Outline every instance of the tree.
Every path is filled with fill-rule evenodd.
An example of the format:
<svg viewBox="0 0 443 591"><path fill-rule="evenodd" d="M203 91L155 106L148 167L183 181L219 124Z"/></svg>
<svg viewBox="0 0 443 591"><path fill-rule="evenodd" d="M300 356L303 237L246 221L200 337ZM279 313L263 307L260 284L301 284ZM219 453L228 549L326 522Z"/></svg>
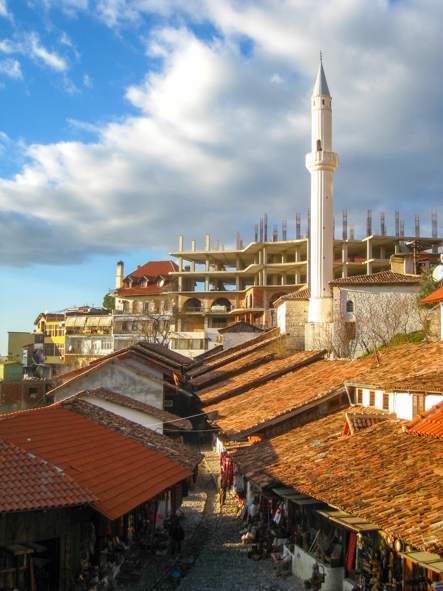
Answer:
<svg viewBox="0 0 443 591"><path fill-rule="evenodd" d="M422 304L420 301L435 291L439 285L434 280L432 274L432 269L422 268L419 287L419 291L417 296L418 302L418 306L421 308L428 309L432 308L433 304Z"/></svg>
<svg viewBox="0 0 443 591"><path fill-rule="evenodd" d="M109 311L111 311L115 309L115 298L109 293L104 296L102 306Z"/></svg>
<svg viewBox="0 0 443 591"><path fill-rule="evenodd" d="M179 336L177 332L178 322L181 315L176 307L174 307L162 314L146 312L134 322L136 325L132 340L135 343L142 340L167 346L171 338L175 336Z"/></svg>

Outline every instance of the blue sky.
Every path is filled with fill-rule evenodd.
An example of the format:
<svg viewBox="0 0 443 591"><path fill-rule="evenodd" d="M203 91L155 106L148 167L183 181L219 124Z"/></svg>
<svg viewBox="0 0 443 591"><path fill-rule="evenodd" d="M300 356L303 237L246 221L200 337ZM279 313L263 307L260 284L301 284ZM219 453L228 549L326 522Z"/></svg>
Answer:
<svg viewBox="0 0 443 591"><path fill-rule="evenodd" d="M431 234L431 212L437 210L439 234L443 233L442 191L443 177L441 164L443 104L441 23L443 19L443 3L436 0L191 0L0 0L0 273L1 279L0 354L6 354L6 331L33 330L33 322L41 311L57 311L77 304L100 305L104 294L114 286L116 261L123 258L127 272L149 260L164 258L178 247L179 234L184 235L186 249L194 238L202 249L206 232L229 248L234 245L237 230L246 244L254 238L254 225L268 212L270 227L288 220L288 238L295 238L295 214L300 212L305 233L310 179L303 160L310 149L310 98L316 77L320 49L333 102L333 148L340 156L340 165L335 174L334 199L336 234L340 235L342 209L348 209L348 226L354 226L356 238L364 236L366 209L372 209L375 230L384 210L389 233L394 233L394 211L399 210L407 234L413 233L414 215L419 213L422 236Z"/></svg>

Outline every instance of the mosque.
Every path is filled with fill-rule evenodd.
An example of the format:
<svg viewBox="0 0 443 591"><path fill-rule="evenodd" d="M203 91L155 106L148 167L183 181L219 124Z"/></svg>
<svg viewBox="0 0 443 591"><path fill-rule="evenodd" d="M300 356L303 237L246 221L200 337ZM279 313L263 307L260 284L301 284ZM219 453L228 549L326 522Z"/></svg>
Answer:
<svg viewBox="0 0 443 591"><path fill-rule="evenodd" d="M409 274L419 273L420 266L436 264L439 259L438 248L443 242L437 238L436 223L432 238L421 238L416 224L415 236L405 237L400 227L397 212L395 236L387 236L382 223L380 234L373 233L368 215L366 238L360 239L348 238L345 232L340 240L334 239L333 186L333 175L338 166L338 155L332 151L332 100L320 55L320 63L311 101L312 124L311 135L311 152L306 155L306 166L311 176L311 203L307 237L287 240L285 226L279 241L275 232L268 238L267 225L261 224L259 234L256 227L255 240L245 246L238 235L236 248L227 250L216 240L211 245L211 237L207 234L204 247L197 248L196 241L192 241L190 250L185 250L183 236L180 237L178 251L169 253L178 260L178 268L170 273L169 295L174 297L177 308L181 314L179 330L181 338L173 340L172 345L186 354L195 355L202 351L186 350L183 339L201 349L212 348L220 338L219 330L226 328L235 322L243 321L259 328L269 328L277 325L277 304L284 298L295 294L295 298L304 301L303 325L307 325L307 340L313 342L323 327L333 321L333 300L331 282L352 277L376 274L389 270Z"/></svg>

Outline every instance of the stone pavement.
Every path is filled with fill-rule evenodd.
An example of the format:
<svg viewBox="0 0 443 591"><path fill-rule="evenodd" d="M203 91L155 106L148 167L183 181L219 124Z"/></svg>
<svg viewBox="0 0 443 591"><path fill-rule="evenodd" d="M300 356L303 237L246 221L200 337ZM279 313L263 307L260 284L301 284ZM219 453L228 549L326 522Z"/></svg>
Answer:
<svg viewBox="0 0 443 591"><path fill-rule="evenodd" d="M185 500L181 508L184 514L181 524L185 531L185 537L179 557L161 556L148 556L144 563L144 575L138 584L119 585L118 588L127 591L304 591L303 582L293 575L276 577L272 559L253 561L247 557L250 546L242 545L240 531L245 525L236 516L237 507L235 501L227 495L225 504L220 508L216 484L219 473L219 461L217 453L208 447L203 450L205 458L201 465L198 483Z"/></svg>

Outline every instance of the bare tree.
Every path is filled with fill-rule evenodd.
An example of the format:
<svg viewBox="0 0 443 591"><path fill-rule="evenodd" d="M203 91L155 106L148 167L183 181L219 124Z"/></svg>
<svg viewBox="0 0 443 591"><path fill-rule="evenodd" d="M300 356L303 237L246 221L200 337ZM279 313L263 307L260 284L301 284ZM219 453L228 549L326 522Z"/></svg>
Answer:
<svg viewBox="0 0 443 591"><path fill-rule="evenodd" d="M400 335L408 340L412 340L412 335L423 331L425 320L425 316L418 306L414 294L404 293L389 293L367 305L359 307L355 312L356 334L355 338L361 348L367 351L374 348L387 347L395 343L395 339Z"/></svg>
<svg viewBox="0 0 443 591"><path fill-rule="evenodd" d="M167 346L171 338L180 336L177 332L178 322L182 315L175 306L168 311L163 313L156 313L146 312L134 322L136 327L132 336L132 342L135 343L142 340Z"/></svg>

